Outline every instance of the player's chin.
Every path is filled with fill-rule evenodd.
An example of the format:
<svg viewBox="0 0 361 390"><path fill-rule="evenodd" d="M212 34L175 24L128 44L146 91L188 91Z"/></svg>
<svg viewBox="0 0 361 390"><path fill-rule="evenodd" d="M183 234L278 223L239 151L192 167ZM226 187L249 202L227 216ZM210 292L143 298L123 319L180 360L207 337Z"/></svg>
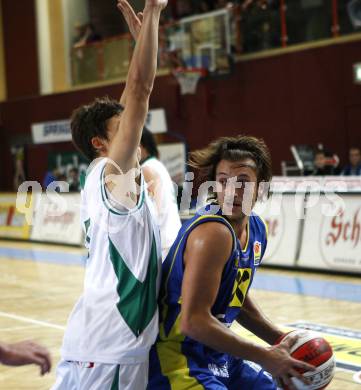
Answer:
<svg viewBox="0 0 361 390"><path fill-rule="evenodd" d="M242 206L240 206L234 205L232 209L231 214L229 216L230 219L235 221L239 220L239 219L244 217L244 212L243 214Z"/></svg>

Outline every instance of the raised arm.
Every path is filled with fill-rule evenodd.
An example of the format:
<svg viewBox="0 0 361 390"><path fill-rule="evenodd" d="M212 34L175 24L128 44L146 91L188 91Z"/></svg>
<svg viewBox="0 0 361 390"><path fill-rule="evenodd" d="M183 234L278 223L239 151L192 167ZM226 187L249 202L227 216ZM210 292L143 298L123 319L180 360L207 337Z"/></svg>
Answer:
<svg viewBox="0 0 361 390"><path fill-rule="evenodd" d="M136 42L140 33L143 17L143 13L140 11L137 15L129 3L126 1L124 2L118 2L117 7L121 12L128 26L131 35ZM127 89L125 85L125 87L122 94L120 100L120 104L124 107L126 104Z"/></svg>
<svg viewBox="0 0 361 390"><path fill-rule="evenodd" d="M106 170L106 174L120 174L119 169L123 172L127 172L129 169L137 167L137 149L139 145L142 130L148 111L149 98L152 90L157 66L158 36L158 31L160 14L162 10L167 4L167 0L146 0L142 25L132 58L128 73L126 84L126 94L127 98L124 110L121 115L119 120L118 129L110 142L108 156L118 167L108 163ZM118 4L126 4L126 0L119 0Z"/></svg>

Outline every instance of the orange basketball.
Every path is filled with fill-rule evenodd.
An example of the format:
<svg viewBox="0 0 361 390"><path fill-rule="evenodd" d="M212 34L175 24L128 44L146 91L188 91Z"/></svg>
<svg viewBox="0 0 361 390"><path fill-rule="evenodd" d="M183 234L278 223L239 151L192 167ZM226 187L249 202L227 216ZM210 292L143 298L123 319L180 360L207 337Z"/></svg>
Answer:
<svg viewBox="0 0 361 390"><path fill-rule="evenodd" d="M306 330L296 330L287 334L282 340L284 340L297 334L298 339L291 349L291 356L296 359L301 360L316 367L315 371L308 371L303 373L303 376L307 378L311 381L311 385L306 385L296 378L292 378L292 381L297 390L320 390L326 388L333 378L335 367L335 362L332 348L326 340L318 334L314 332ZM287 385L282 389L288 390Z"/></svg>

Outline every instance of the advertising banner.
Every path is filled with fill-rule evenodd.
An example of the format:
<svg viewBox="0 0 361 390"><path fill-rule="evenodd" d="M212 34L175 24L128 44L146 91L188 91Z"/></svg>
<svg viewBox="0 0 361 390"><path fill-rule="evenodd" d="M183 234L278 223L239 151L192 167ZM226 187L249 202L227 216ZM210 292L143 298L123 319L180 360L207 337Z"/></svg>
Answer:
<svg viewBox="0 0 361 390"><path fill-rule="evenodd" d="M263 262L266 264L274 265L293 266L295 263L297 246L300 232L304 197L303 194L274 194L265 202L256 203L255 212L265 220L268 226L268 242L266 251Z"/></svg>
<svg viewBox="0 0 361 390"><path fill-rule="evenodd" d="M55 121L40 123L36 123L31 126L33 141L35 144L39 144L61 142L66 142L71 141L71 137L70 120L58 120L60 121Z"/></svg>
<svg viewBox="0 0 361 390"><path fill-rule="evenodd" d="M158 146L159 153L159 157L162 162L166 167L172 179L172 181L178 185L182 185L184 180L185 173L186 155L186 151L184 143L172 143L170 144L162 144Z"/></svg>
<svg viewBox="0 0 361 390"><path fill-rule="evenodd" d="M72 245L81 245L83 242L83 232L81 227L80 214L80 193L70 194L59 194L55 193L50 196L43 194L39 194L36 203L36 211L34 212L33 225L31 236L31 240L46 242L60 243Z"/></svg>
<svg viewBox="0 0 361 390"><path fill-rule="evenodd" d="M360 195L354 195L350 194L342 195L320 195L319 200L313 199L316 195L309 197L307 203L315 206L307 208L307 210L302 245L300 254L299 265L305 267L345 272L352 272L361 273L361 202Z"/></svg>
<svg viewBox="0 0 361 390"><path fill-rule="evenodd" d="M30 226L27 222L24 214L19 212L16 207L16 194L0 194L0 238L29 239L30 235ZM30 209L33 205L33 198L29 195L27 200Z"/></svg>

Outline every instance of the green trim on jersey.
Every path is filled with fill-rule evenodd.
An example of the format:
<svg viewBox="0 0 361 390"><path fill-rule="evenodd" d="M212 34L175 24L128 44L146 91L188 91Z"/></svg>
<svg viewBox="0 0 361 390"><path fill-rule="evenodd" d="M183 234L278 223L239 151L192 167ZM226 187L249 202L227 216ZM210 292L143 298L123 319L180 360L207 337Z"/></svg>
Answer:
<svg viewBox="0 0 361 390"><path fill-rule="evenodd" d="M84 190L86 181L86 177L87 177L85 173L83 171L80 175L79 180L80 184L80 188L83 190Z"/></svg>
<svg viewBox="0 0 361 390"><path fill-rule="evenodd" d="M129 269L113 243L109 237L109 251L114 270L118 279L117 291L119 296L119 300L117 307L119 312L135 336L138 337L145 329L152 320L157 308L157 287L158 265L158 258L156 242L153 235L152 247L145 280L141 283Z"/></svg>
<svg viewBox="0 0 361 390"><path fill-rule="evenodd" d="M143 179L141 176L141 194L137 203L136 207L130 210L123 212L113 207L110 202L107 193L105 186L104 178L105 164L101 172L101 178L100 176L101 184L101 194L103 202L107 209L112 213L116 215L130 215L139 210L142 206L144 202L145 196L145 190L143 187Z"/></svg>
<svg viewBox="0 0 361 390"><path fill-rule="evenodd" d="M109 390L119 390L119 375L120 367L118 364L116 370L114 377L111 387L111 389Z"/></svg>
<svg viewBox="0 0 361 390"><path fill-rule="evenodd" d="M88 236L88 232L90 225L90 217L88 220L84 221L84 222L86 237L85 239L88 244L90 243L90 236Z"/></svg>

